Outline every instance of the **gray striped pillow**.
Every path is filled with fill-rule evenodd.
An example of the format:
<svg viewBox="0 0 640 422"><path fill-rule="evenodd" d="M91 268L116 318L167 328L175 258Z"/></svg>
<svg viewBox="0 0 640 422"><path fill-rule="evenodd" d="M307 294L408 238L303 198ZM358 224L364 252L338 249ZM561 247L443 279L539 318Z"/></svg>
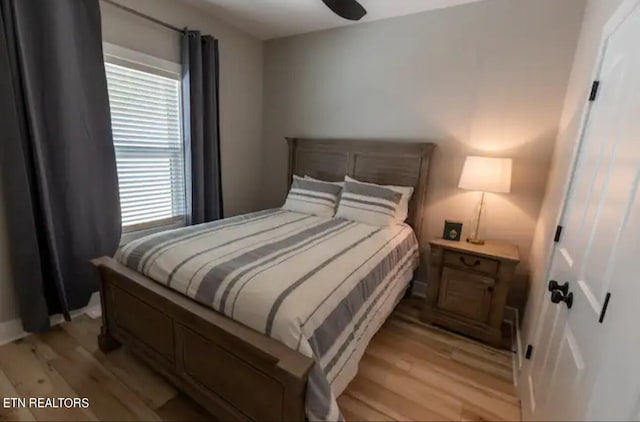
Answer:
<svg viewBox="0 0 640 422"><path fill-rule="evenodd" d="M401 194L385 187L361 183L354 181L345 181L336 216L337 217L348 219L372 225L381 226L391 225L395 220L395 216L402 196Z"/></svg>
<svg viewBox="0 0 640 422"><path fill-rule="evenodd" d="M293 182L285 203L281 209L308 214L330 217L334 215L335 209L342 187L331 183L319 181L308 180L294 175Z"/></svg>

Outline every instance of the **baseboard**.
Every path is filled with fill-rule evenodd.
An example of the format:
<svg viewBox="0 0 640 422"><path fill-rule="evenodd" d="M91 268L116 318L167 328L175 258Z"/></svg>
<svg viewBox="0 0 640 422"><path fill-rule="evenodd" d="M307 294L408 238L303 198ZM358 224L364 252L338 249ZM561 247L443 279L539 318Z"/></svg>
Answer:
<svg viewBox="0 0 640 422"><path fill-rule="evenodd" d="M514 349L517 360L517 368L519 373L522 368L524 355L524 351L522 343L522 339L520 329L520 325L519 310L514 308L515 312L515 336L514 341L515 339Z"/></svg>
<svg viewBox="0 0 640 422"><path fill-rule="evenodd" d="M20 319L12 320L0 323L0 346L9 343L25 336Z"/></svg>
<svg viewBox="0 0 640 422"><path fill-rule="evenodd" d="M425 298L426 296L427 283L422 281L414 280L413 282L413 286L411 294L418 297Z"/></svg>
<svg viewBox="0 0 640 422"><path fill-rule="evenodd" d="M101 309L101 307L98 303L98 305L86 309L85 313L89 318L93 319L97 319L101 318L102 314Z"/></svg>
<svg viewBox="0 0 640 422"><path fill-rule="evenodd" d="M511 338L511 350L513 354L512 364L513 368L513 382L515 386L518 386L518 376L522 367L523 361L523 352L521 340L519 317L519 310L516 308L506 306L505 309L505 317L503 321L510 326Z"/></svg>
<svg viewBox="0 0 640 422"><path fill-rule="evenodd" d="M12 320L0 323L0 346L12 342L29 335L29 333L24 331L20 319L18 318ZM72 311L71 316L72 319L80 315L87 314L90 318L94 319L101 316L101 308L99 300L99 295L95 294L91 299L86 307L78 310ZM64 317L60 314L50 316L50 323L52 327L63 322L64 322Z"/></svg>

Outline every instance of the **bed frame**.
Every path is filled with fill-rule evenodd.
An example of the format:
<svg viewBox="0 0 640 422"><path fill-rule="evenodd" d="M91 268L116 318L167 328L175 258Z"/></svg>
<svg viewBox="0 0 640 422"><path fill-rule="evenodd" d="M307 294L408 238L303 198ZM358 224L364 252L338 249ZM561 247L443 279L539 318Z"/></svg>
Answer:
<svg viewBox="0 0 640 422"><path fill-rule="evenodd" d="M101 350L107 352L123 345L167 378L220 420L304 420L306 383L313 360L260 333L155 282L108 257L102 257L91 261L99 270L101 281L102 326L98 341ZM415 187L415 192L410 205L409 222L416 232L420 246L421 264L424 268L424 247L428 244L425 237L424 214L430 160L435 144L384 140L328 140L288 138L289 154L288 183L293 174L311 176L327 180L342 180L346 174L363 181Z"/></svg>

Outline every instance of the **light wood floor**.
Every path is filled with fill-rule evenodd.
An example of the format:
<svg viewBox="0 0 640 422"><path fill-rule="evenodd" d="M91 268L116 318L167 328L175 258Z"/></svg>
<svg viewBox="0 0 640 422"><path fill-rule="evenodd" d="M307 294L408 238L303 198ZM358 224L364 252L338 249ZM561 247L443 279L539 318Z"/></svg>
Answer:
<svg viewBox="0 0 640 422"><path fill-rule="evenodd" d="M423 325L417 319L417 310L413 301L404 301L372 341L361 363L358 375L339 399L340 406L347 420L520 420L520 406L512 380L511 353L497 350L435 328ZM87 397L90 401L89 409L7 409L0 405L0 420L168 420L182 421L211 419L206 412L122 348L107 355L97 349L96 338L101 322L82 316L45 334L35 335L0 347L0 397Z"/></svg>

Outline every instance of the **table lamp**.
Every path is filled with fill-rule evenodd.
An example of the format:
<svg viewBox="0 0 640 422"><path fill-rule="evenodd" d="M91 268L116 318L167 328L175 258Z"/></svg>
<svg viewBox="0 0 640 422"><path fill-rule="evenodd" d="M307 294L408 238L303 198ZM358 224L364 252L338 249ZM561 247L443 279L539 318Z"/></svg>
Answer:
<svg viewBox="0 0 640 422"><path fill-rule="evenodd" d="M495 158L476 156L467 156L462 171L459 182L458 187L462 189L482 192L481 197L476 226L471 238L467 239L468 243L482 245L485 241L479 238L479 230L482 211L485 201L485 192L504 193L510 193L511 183L512 159L508 158Z"/></svg>

